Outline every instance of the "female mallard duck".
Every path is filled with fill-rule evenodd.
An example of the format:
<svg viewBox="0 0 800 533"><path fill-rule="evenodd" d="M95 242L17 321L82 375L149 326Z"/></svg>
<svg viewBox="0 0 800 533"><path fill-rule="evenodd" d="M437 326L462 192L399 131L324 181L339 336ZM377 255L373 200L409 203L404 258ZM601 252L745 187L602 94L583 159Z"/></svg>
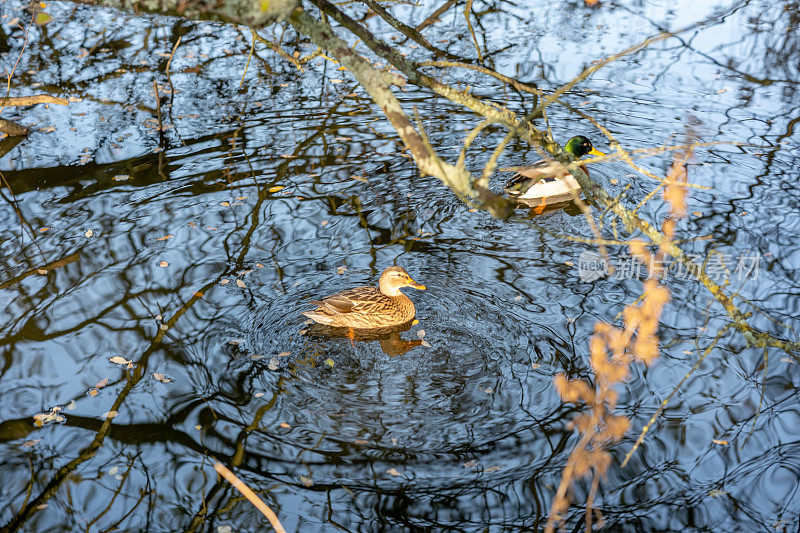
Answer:
<svg viewBox="0 0 800 533"><path fill-rule="evenodd" d="M577 181L564 165L556 161L540 161L531 166L522 168L505 184L505 190L516 199L533 207L568 202L581 193L581 187ZM577 159L587 155L603 156L605 154L594 148L590 140L583 136L575 136L567 141L564 150ZM589 175L585 165L580 165L581 169Z"/></svg>
<svg viewBox="0 0 800 533"><path fill-rule="evenodd" d="M400 325L412 320L415 315L415 308L412 301L399 290L404 287L410 287L420 290L426 290L425 286L414 281L403 268L394 266L386 268L380 277L378 287L360 287L340 292L311 303L319 306L314 310L301 313L318 323L334 327L345 327L357 329L382 328Z"/></svg>

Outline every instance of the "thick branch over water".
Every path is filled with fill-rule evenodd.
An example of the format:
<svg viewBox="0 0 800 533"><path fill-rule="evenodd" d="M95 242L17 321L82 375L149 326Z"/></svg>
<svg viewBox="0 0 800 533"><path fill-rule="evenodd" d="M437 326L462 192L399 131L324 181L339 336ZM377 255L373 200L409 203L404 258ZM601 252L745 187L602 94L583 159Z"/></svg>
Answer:
<svg viewBox="0 0 800 533"><path fill-rule="evenodd" d="M188 2L184 0L72 0L78 3L133 11L139 13L145 13L180 16L188 19L199 20L213 20L246 25L253 28L263 27L278 20L286 18L297 5L297 0L200 0Z"/></svg>

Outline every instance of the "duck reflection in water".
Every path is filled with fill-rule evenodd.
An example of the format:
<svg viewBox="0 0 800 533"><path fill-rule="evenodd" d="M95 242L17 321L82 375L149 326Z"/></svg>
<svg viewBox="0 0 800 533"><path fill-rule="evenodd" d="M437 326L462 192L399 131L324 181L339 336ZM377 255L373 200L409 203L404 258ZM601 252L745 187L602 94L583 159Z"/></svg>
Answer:
<svg viewBox="0 0 800 533"><path fill-rule="evenodd" d="M314 337L337 338L345 338L353 342L366 342L379 341L381 349L384 353L391 356L402 355L414 347L428 344L421 339L409 340L403 339L399 334L410 329L415 321L410 321L405 324L397 326L367 329L360 329L344 327L334 327L316 323L304 330L301 330L301 334Z"/></svg>
<svg viewBox="0 0 800 533"><path fill-rule="evenodd" d="M379 340L384 353L395 355L404 353L413 347L422 344L421 340L408 341L401 339L399 333L409 329L415 316L415 308L413 302L399 290L405 286L425 291L425 286L415 282L403 268L395 266L384 269L377 287L367 286L350 289L310 302L317 305L316 309L301 313L315 322L305 333L316 336L345 337L355 341L366 341Z"/></svg>

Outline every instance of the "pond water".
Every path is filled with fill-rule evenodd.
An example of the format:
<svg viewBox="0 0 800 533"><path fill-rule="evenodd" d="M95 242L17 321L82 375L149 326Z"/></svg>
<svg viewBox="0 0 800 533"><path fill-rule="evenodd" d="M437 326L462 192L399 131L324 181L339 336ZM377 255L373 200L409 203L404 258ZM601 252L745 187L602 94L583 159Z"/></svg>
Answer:
<svg viewBox="0 0 800 533"><path fill-rule="evenodd" d="M588 341L598 320L618 323L617 314L642 293L641 282L628 270L587 283L578 276L579 256L592 245L557 238L544 230L592 238L584 218L560 210L535 219L539 230L521 220L501 221L466 206L435 178L421 178L389 124L348 73L319 58L301 72L259 43L245 73L251 37L248 29L48 3L49 24L31 29L23 52L23 30L30 16L21 1L0 2L2 63L9 71L22 53L11 83L11 95L47 93L76 99L68 105L4 110L3 116L38 129L18 144L0 143L3 201L0 205L0 325L2 352L0 419L0 527L42 531L261 531L269 527L263 516L214 472L214 460L228 465L272 507L288 531L541 530L576 434L568 425L577 407L562 403L552 383L557 372L591 380ZM581 2L475 2L477 39L497 70L552 90L593 62L658 33L709 19L700 26L607 65L563 99L601 122L630 150L687 141L740 143L698 149L688 171L691 182L712 188L691 190L688 218L677 228L685 249L702 258L715 249L730 271L728 290L756 328L793 341L800 314L799 70L800 6L797 2L647 2L619 0L588 8ZM608 530L796 531L800 509L800 368L782 351L748 348L741 333L728 331L672 399L627 467L618 466L640 431L729 320L708 291L691 277L674 270L666 280L672 296L660 322L660 358L650 367L636 367L620 393L619 412L633 421L627 437L610 450L615 460L595 502ZM382 269L397 263L429 290L409 292L420 320L392 344L301 335L308 300L355 285L374 284ZM428 93L409 88L398 94L409 113L415 105L433 145L450 161L456 160L464 137L481 119ZM592 176L632 208L657 185L618 160L592 165ZM535 102L469 70L442 72L444 79L524 113ZM430 42L466 58L476 55L460 6L425 31ZM604 135L563 107L552 105L547 118L559 142L581 132L607 151ZM478 138L467 161L478 174L503 132ZM576 485L566 528L582 528L588 481ZM418 24L438 6L433 2L392 8L399 18ZM501 157L501 167L536 158L536 151L517 141ZM289 53L309 54L316 48L287 29L283 39ZM638 211L656 224L669 210L658 195ZM640 162L658 175L667 172L672 157L666 152ZM374 17L367 23L387 39L394 34ZM397 43L413 59L427 58L417 47ZM32 417L61 408L38 428ZM611 248L614 259L625 265L625 249ZM117 413L108 432L101 425L111 410ZM607 238L623 228L606 223Z"/></svg>

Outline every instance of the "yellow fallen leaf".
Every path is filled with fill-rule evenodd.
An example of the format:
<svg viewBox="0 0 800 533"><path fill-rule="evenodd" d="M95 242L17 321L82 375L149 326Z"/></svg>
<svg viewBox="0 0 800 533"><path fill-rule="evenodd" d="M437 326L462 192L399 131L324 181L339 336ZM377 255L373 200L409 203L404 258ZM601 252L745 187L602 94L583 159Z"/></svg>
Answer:
<svg viewBox="0 0 800 533"><path fill-rule="evenodd" d="M109 378L107 377L100 381L95 385L95 388L100 389L106 386L109 382Z"/></svg>
<svg viewBox="0 0 800 533"><path fill-rule="evenodd" d="M122 365L127 365L132 363L132 361L124 358L120 356L114 356L109 359L110 362L115 364Z"/></svg>
<svg viewBox="0 0 800 533"><path fill-rule="evenodd" d="M728 445L728 441L724 440L719 440L715 439L711 442L713 442L716 444L726 446Z"/></svg>
<svg viewBox="0 0 800 533"><path fill-rule="evenodd" d="M220 203L220 205L228 207L230 206L230 203L226 201L224 201Z"/></svg>
<svg viewBox="0 0 800 533"><path fill-rule="evenodd" d="M275 193L285 188L282 186L272 186L274 187L270 187L268 190L269 193Z"/></svg>
<svg viewBox="0 0 800 533"><path fill-rule="evenodd" d="M280 427L287 429L289 429L291 427L288 423L282 422L284 423L280 423Z"/></svg>
<svg viewBox="0 0 800 533"><path fill-rule="evenodd" d="M95 388L93 388L89 390L87 394L91 397L94 397L98 395L99 394L99 390Z"/></svg>
<svg viewBox="0 0 800 533"><path fill-rule="evenodd" d="M245 288L246 286L245 282L243 280L239 279L236 280L236 285L241 288Z"/></svg>
<svg viewBox="0 0 800 533"><path fill-rule="evenodd" d="M93 230L91 229L89 229L84 233L85 237L89 238L93 236Z"/></svg>
<svg viewBox="0 0 800 533"><path fill-rule="evenodd" d="M155 240L160 241L162 241L170 239L174 237L174 235L173 234L169 234L162 237L160 237Z"/></svg>
<svg viewBox="0 0 800 533"><path fill-rule="evenodd" d="M220 280L219 284L221 285L225 285L229 283L230 281L231 280L227 279L224 278Z"/></svg>
<svg viewBox="0 0 800 533"><path fill-rule="evenodd" d="M41 233L48 231L51 228L49 227L42 227L41 229L40 227L38 231Z"/></svg>
<svg viewBox="0 0 800 533"><path fill-rule="evenodd" d="M43 269L37 269L37 273L41 275L43 275L47 274L47 270Z"/></svg>
<svg viewBox="0 0 800 533"><path fill-rule="evenodd" d="M335 364L335 363L331 358L327 358L324 363L330 367L333 368Z"/></svg>
<svg viewBox="0 0 800 533"><path fill-rule="evenodd" d="M394 468L391 468L386 471L389 474L393 476L401 476L402 474Z"/></svg>
<svg viewBox="0 0 800 533"><path fill-rule="evenodd" d="M311 478L303 476L299 476L302 483L305 487L310 487L314 485L314 481Z"/></svg>
<svg viewBox="0 0 800 533"><path fill-rule="evenodd" d="M119 414L118 411L112 410L101 415L102 418L107 419L112 419L116 417Z"/></svg>
<svg viewBox="0 0 800 533"><path fill-rule="evenodd" d="M162 261L164 260L160 261L158 266L164 268L168 267L169 265L170 264L166 261Z"/></svg>
<svg viewBox="0 0 800 533"><path fill-rule="evenodd" d="M164 383L168 383L173 381L173 379L166 376L165 374L161 373L154 372L153 375L154 379L155 379L160 382Z"/></svg>

